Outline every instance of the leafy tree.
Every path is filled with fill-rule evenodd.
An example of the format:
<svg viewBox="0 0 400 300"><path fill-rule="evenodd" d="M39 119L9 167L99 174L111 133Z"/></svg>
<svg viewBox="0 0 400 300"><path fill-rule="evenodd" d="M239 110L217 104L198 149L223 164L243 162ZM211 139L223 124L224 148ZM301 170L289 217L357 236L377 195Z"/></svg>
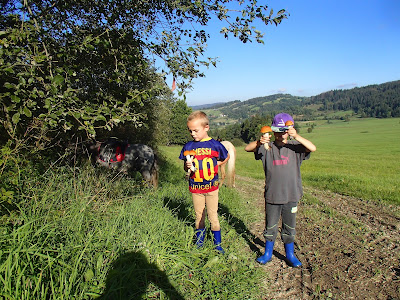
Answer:
<svg viewBox="0 0 400 300"><path fill-rule="evenodd" d="M175 144L182 145L191 140L191 137L187 129L187 118L192 111L192 109L188 106L184 100L177 100L174 104L171 110L171 118L169 124L168 130L169 136L169 144Z"/></svg>
<svg viewBox="0 0 400 300"><path fill-rule="evenodd" d="M166 72L171 73L177 80L181 93L190 86L191 79L203 75L200 71L201 66L216 65L216 59L203 57L208 36L204 28L211 19L218 19L227 25L220 30L226 37L233 36L244 42L255 41L262 42L262 33L251 24L259 19L265 24L279 24L286 15L284 9L274 15L272 9L258 4L256 0L244 1L209 0L189 1L175 1L141 0L112 2L108 0L89 1L79 0L5 0L0 3L0 62L0 99L1 103L0 122L6 133L5 138L17 142L23 140L27 146L43 147L55 141L69 141L72 135L81 134L94 138L102 129L111 131L122 124L128 124L132 129L150 128L154 122L154 112L165 109L166 103L161 99L170 92L163 79L164 73L158 73L152 66L157 58L165 62Z"/></svg>
<svg viewBox="0 0 400 300"><path fill-rule="evenodd" d="M231 125L228 125L222 128L215 128L210 130L210 135L216 138L220 138L223 140L227 140L231 141L240 139L243 142L247 143L254 140L258 139L260 136L260 130L262 126L269 125L271 124L272 118L271 116L263 115L254 115L240 123L236 123Z"/></svg>
<svg viewBox="0 0 400 300"><path fill-rule="evenodd" d="M43 149L49 142L69 139L70 135L80 131L94 137L99 129L113 130L118 124L128 122L138 128L149 120L146 110L150 107L154 107L154 99L163 93L166 88L165 84L143 58L138 47L132 43L129 34L122 35L120 30L101 33L91 28L92 35L87 36L82 28L66 33L65 39L51 35L39 27L34 20L24 20L21 15L12 15L2 19L2 25L12 24L2 34L0 56L3 63L0 68L1 83L1 122L9 137L16 142L21 140Z"/></svg>

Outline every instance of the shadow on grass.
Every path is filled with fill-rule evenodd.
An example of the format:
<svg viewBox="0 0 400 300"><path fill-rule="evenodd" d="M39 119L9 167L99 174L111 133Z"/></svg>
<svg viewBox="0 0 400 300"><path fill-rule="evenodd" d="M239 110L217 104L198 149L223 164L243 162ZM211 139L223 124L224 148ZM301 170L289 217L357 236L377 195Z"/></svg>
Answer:
<svg viewBox="0 0 400 300"><path fill-rule="evenodd" d="M223 204L219 203L219 213L224 216L230 226L232 226L236 231L239 234L245 239L251 250L259 255L261 255L260 249L257 245L262 246L260 247L265 247L265 243L248 230L247 226L245 225L243 221L232 214L230 212L229 208Z"/></svg>
<svg viewBox="0 0 400 300"><path fill-rule="evenodd" d="M243 221L231 214L228 207L220 203L219 204L219 210L220 214L225 216L225 218L228 222L228 224L234 228L238 234L240 234L245 240L249 246L251 250L259 256L264 254L265 245L265 241L263 241L248 230L246 226ZM286 257L280 253L273 249L273 255L277 257L277 258L281 260L286 261ZM260 251L259 246L264 250Z"/></svg>
<svg viewBox="0 0 400 300"><path fill-rule="evenodd" d="M239 234L245 239L251 250L259 255L262 255L258 246L265 247L265 243L249 231L243 221L230 213L229 208L223 204L219 203L219 214L224 216L230 226L232 226L236 231ZM179 220L183 222L188 226L194 226L195 221L192 213L193 207L191 206L189 207L186 203L178 201L176 198L168 197L164 197L163 202L164 206L171 210L176 216ZM279 254L276 255L279 256Z"/></svg>
<svg viewBox="0 0 400 300"><path fill-rule="evenodd" d="M193 207L191 205L190 207L185 203L178 201L174 198L170 197L164 197L163 202L164 206L166 207L174 213L178 219L188 226L194 226L195 222L195 221L192 214Z"/></svg>
<svg viewBox="0 0 400 300"><path fill-rule="evenodd" d="M151 283L156 286L165 293L168 299L172 299L183 300L184 298L174 287L165 273L159 269L157 265L153 263L149 263L146 257L141 252L129 252L122 255L113 263L106 280L106 289L102 296L96 299L107 300L118 300L141 299L146 295L148 287ZM149 298L153 298L160 299L160 294L155 290Z"/></svg>

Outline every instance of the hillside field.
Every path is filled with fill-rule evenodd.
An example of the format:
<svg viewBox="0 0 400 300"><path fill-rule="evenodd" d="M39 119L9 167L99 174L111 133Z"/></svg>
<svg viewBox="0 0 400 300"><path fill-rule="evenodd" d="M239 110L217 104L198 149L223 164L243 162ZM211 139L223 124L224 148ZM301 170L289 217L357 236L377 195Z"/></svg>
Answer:
<svg viewBox="0 0 400 300"><path fill-rule="evenodd" d="M256 263L255 259L264 252L264 201L263 197L264 179L261 162L255 161L252 153L245 152L242 146L237 148L237 166L236 188L220 187L219 212L225 255L218 255L213 249L212 240L208 232L204 249L194 247L194 212L179 154L181 146L159 147L160 180L158 189L152 189L125 175L112 173L86 164L72 167L64 166L52 167L42 175L25 180L20 194L15 194L13 199L19 210L4 211L0 218L0 299L194 299L280 299L396 299L400 293L400 246L399 165L397 161L400 149L397 131L400 119L354 119L349 122L337 121L330 123L318 121L312 132L302 134L315 143L318 149L302 166L305 193L300 203L296 239L296 253L303 264L303 268L293 269L286 264L282 242L277 241L272 261L264 266Z"/></svg>
<svg viewBox="0 0 400 300"><path fill-rule="evenodd" d="M303 163L302 172L304 184L332 191L365 199L380 200L400 204L400 180L398 176L400 172L400 165L398 161L400 157L400 141L397 129L400 124L400 118L384 119L363 119L355 118L347 122L339 120L328 121L322 120L314 122L316 125L310 134L303 130L299 133L317 146L317 151L311 155L311 159ZM264 178L261 162L255 161L252 153L245 153L244 147L237 147L237 157L236 165L237 173L243 176L259 179Z"/></svg>
<svg viewBox="0 0 400 300"><path fill-rule="evenodd" d="M262 299L396 299L400 293L400 275L399 260L400 239L398 233L400 226L400 188L399 171L400 143L397 128L400 123L398 119L352 119L348 122L340 121L316 121L312 133L301 133L316 144L318 150L301 166L305 194L300 204L300 209L298 217L297 251L299 258L303 263L303 268L295 270L287 266L283 259L284 252L282 243L277 241L273 260L262 268L266 274L263 282L267 288ZM247 221L243 236L248 235L252 237L248 242L249 248L259 255L263 252L264 207L263 200L264 177L261 162L255 160L252 153L244 152L244 147L236 147L237 152L236 169L237 173L235 190L241 195L243 210L252 208L253 214ZM177 158L180 147L170 147L164 149L170 158L181 165ZM223 187L221 191L222 198L227 189Z"/></svg>

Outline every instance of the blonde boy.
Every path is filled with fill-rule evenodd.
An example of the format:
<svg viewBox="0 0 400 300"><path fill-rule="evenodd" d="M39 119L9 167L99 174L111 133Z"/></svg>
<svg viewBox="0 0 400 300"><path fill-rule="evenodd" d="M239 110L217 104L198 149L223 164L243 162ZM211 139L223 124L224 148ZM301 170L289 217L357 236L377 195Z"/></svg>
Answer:
<svg viewBox="0 0 400 300"><path fill-rule="evenodd" d="M196 244L199 248L203 245L205 236L205 226L206 208L207 210L207 215L211 225L211 229L214 239L215 249L224 254L221 244L221 236L220 225L217 214L218 206L218 190L219 186L218 175L218 167L228 161L229 155L226 149L220 142L215 140L208 136L209 126L209 121L207 115L201 111L195 111L188 116L187 121L187 127L193 139L184 145L180 154L179 158L184 160L184 168L186 172L194 165L196 170L191 172L189 178L189 190L192 194L193 203L196 216L195 224L196 230ZM185 150L194 150L196 153L192 162L187 160L184 154Z"/></svg>

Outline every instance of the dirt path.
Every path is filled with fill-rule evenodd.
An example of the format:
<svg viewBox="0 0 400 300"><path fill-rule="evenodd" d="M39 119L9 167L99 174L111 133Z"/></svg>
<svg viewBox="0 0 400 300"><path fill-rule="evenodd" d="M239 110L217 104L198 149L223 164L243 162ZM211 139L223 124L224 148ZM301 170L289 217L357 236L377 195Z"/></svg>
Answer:
<svg viewBox="0 0 400 300"><path fill-rule="evenodd" d="M284 260L284 249L281 241L277 240L272 261L261 267L265 269L267 290L264 299L400 299L400 207L379 204L311 188L304 188L305 199L300 202L297 224L296 253L303 265L301 268L295 269L288 266ZM262 234L264 223L263 217L264 213L263 180L255 180L237 175L237 190L256 207L259 212L260 219L251 225L250 231L258 239L264 241ZM263 254L263 247L258 245Z"/></svg>

